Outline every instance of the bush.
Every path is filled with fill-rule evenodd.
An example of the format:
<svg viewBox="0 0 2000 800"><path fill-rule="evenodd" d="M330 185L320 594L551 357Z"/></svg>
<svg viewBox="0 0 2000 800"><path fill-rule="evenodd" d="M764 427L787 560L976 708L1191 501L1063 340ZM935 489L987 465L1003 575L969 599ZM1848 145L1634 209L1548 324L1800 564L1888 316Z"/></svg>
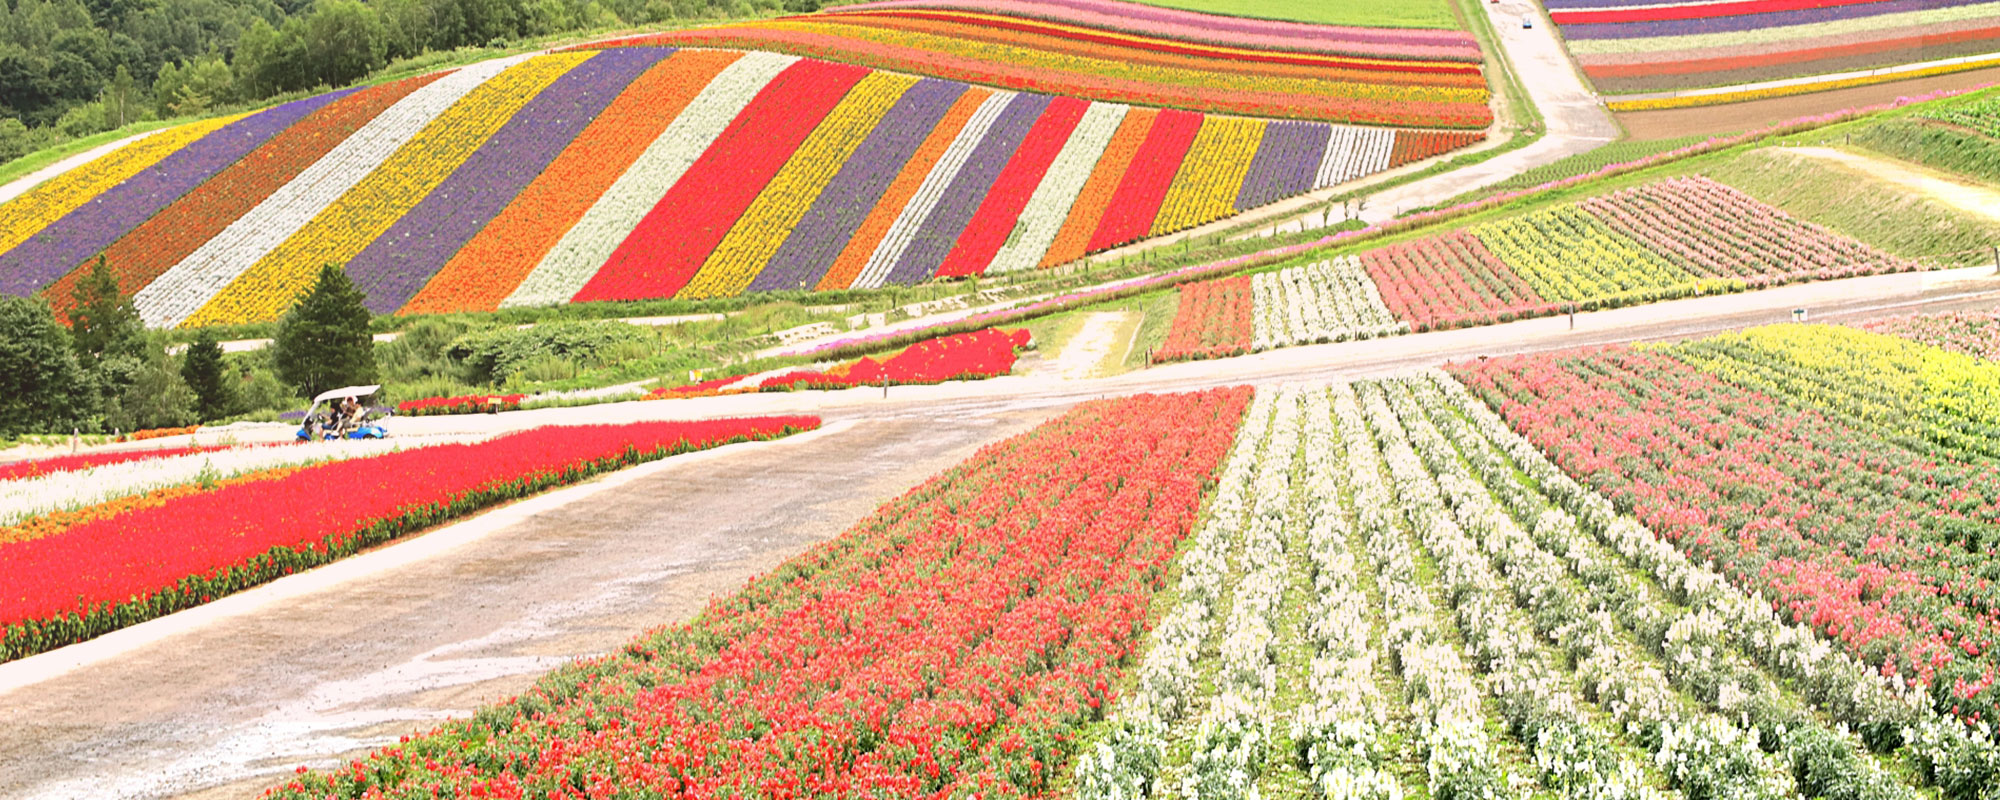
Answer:
<svg viewBox="0 0 2000 800"><path fill-rule="evenodd" d="M529 380L564 379L615 354L621 358L630 358L643 345L649 353L655 335L647 329L617 321L549 323L526 329L504 328L461 336L445 348L444 353L461 366L463 379L472 384L501 384L518 374Z"/></svg>

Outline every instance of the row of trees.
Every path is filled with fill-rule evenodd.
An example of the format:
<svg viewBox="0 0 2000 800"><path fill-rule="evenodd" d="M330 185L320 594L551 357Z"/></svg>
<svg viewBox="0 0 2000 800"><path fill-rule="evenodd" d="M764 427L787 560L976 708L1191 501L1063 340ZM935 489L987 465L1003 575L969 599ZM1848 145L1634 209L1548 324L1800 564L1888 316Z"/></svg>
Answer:
<svg viewBox="0 0 2000 800"><path fill-rule="evenodd" d="M230 364L212 333L204 331L182 354L169 355L164 336L146 331L129 297L123 296L105 260L101 256L85 279L77 282L67 329L41 298L0 297L0 437L31 433L104 432L187 426L271 405L271 387L258 384L256 373ZM328 388L373 382L376 371L364 294L337 267L327 266L312 289L282 320L268 356L289 395L308 398Z"/></svg>
<svg viewBox="0 0 2000 800"><path fill-rule="evenodd" d="M795 11L817 8L816 0L281 0L0 0L0 155L4 161L65 139L113 129L133 121L201 113L218 105L250 103L287 92L349 84L396 59L547 34L693 18L751 16L783 8Z"/></svg>

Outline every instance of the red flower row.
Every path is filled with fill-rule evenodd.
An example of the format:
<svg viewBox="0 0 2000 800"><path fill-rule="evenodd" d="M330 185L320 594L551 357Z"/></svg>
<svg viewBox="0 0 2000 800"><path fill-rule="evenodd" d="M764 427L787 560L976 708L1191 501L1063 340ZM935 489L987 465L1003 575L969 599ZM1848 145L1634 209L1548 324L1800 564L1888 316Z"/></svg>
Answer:
<svg viewBox="0 0 2000 800"><path fill-rule="evenodd" d="M271 796L578 797L635 794L665 798L1026 796L1046 792L1074 753L1080 728L1100 718L1144 634L1147 609L1232 439L1251 392L1241 388L1168 396L1138 396L1086 404L1030 432L985 448L967 462L892 501L846 533L716 604L694 622L640 638L620 654L558 671L521 698L378 752L348 769L303 775Z"/></svg>
<svg viewBox="0 0 2000 800"><path fill-rule="evenodd" d="M521 394L477 395L427 398L400 402L396 408L398 413L411 416L443 415L477 413L489 413L501 411L517 410L527 395Z"/></svg>
<svg viewBox="0 0 2000 800"><path fill-rule="evenodd" d="M0 590L0 661L39 652L205 602L477 509L607 469L746 439L770 438L819 426L815 417L767 417L706 421L539 428L472 444L439 445L302 468L279 479L236 484L80 524L54 536L0 545L0 573L11 577Z"/></svg>
<svg viewBox="0 0 2000 800"><path fill-rule="evenodd" d="M932 384L961 379L982 379L1010 374L1017 358L1017 351L1030 343L1030 333L1025 329L1009 332L993 328L919 342L881 361L866 357L824 372L805 370L792 372L766 379L759 384L759 391L784 390L799 388L834 389L858 386Z"/></svg>

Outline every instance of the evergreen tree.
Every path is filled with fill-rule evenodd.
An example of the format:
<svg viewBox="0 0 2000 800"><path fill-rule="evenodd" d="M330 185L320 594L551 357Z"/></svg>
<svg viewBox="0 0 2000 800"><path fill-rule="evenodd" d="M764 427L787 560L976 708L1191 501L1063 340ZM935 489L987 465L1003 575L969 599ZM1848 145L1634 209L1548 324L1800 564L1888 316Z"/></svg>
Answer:
<svg viewBox="0 0 2000 800"><path fill-rule="evenodd" d="M71 427L84 425L94 406L95 392L91 391L89 380L72 350L70 338L47 305L40 300L17 297L0 297L0 435L13 435L28 432L67 432Z"/></svg>
<svg viewBox="0 0 2000 800"><path fill-rule="evenodd" d="M234 403L232 387L225 378L222 349L211 331L203 330L196 341L184 355L180 374L195 396L197 415L201 422L209 422L227 416Z"/></svg>
<svg viewBox="0 0 2000 800"><path fill-rule="evenodd" d="M331 388L372 383L376 375L372 336L369 330L371 315L365 304L365 295L337 265L324 265L313 287L280 321L271 352L280 376L307 398Z"/></svg>
<svg viewBox="0 0 2000 800"><path fill-rule="evenodd" d="M119 356L143 358L146 345L144 326L130 298L123 294L103 255L99 255L87 275L75 284L72 295L74 303L70 312L71 334L76 353L85 368L95 368L108 358Z"/></svg>

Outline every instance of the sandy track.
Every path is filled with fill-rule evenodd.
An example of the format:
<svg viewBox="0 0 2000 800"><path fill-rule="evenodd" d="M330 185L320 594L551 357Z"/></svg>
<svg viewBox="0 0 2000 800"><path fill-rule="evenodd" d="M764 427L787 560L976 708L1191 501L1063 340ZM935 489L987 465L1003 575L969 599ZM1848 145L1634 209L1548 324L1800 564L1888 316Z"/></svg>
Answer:
<svg viewBox="0 0 2000 800"><path fill-rule="evenodd" d="M1044 409L951 415L907 414L879 420L835 422L824 432L668 459L528 501L188 612L127 629L78 646L0 666L0 796L13 798L250 797L301 763L326 766L524 689L534 677L575 656L609 650L648 628L689 617L714 596L849 526L881 503L998 438L1027 429L1056 411Z"/></svg>
<svg viewBox="0 0 2000 800"><path fill-rule="evenodd" d="M1782 151L1834 163L1868 175L1973 215L2000 222L2000 189L1959 179L1901 162L1828 147L1791 147Z"/></svg>
<svg viewBox="0 0 2000 800"><path fill-rule="evenodd" d="M1614 116L1635 141L1742 132L1764 125L1841 109L1889 102L1901 97L1919 95L1942 89L1971 87L2000 82L2000 67L1843 89L1736 103L1650 111L1619 112Z"/></svg>
<svg viewBox="0 0 2000 800"><path fill-rule="evenodd" d="M1055 364L1058 375L1065 380L1087 379L1097 374L1101 365L1116 343L1115 339L1120 327L1130 316L1131 312L1095 312L1086 316L1080 329L1066 343Z"/></svg>

